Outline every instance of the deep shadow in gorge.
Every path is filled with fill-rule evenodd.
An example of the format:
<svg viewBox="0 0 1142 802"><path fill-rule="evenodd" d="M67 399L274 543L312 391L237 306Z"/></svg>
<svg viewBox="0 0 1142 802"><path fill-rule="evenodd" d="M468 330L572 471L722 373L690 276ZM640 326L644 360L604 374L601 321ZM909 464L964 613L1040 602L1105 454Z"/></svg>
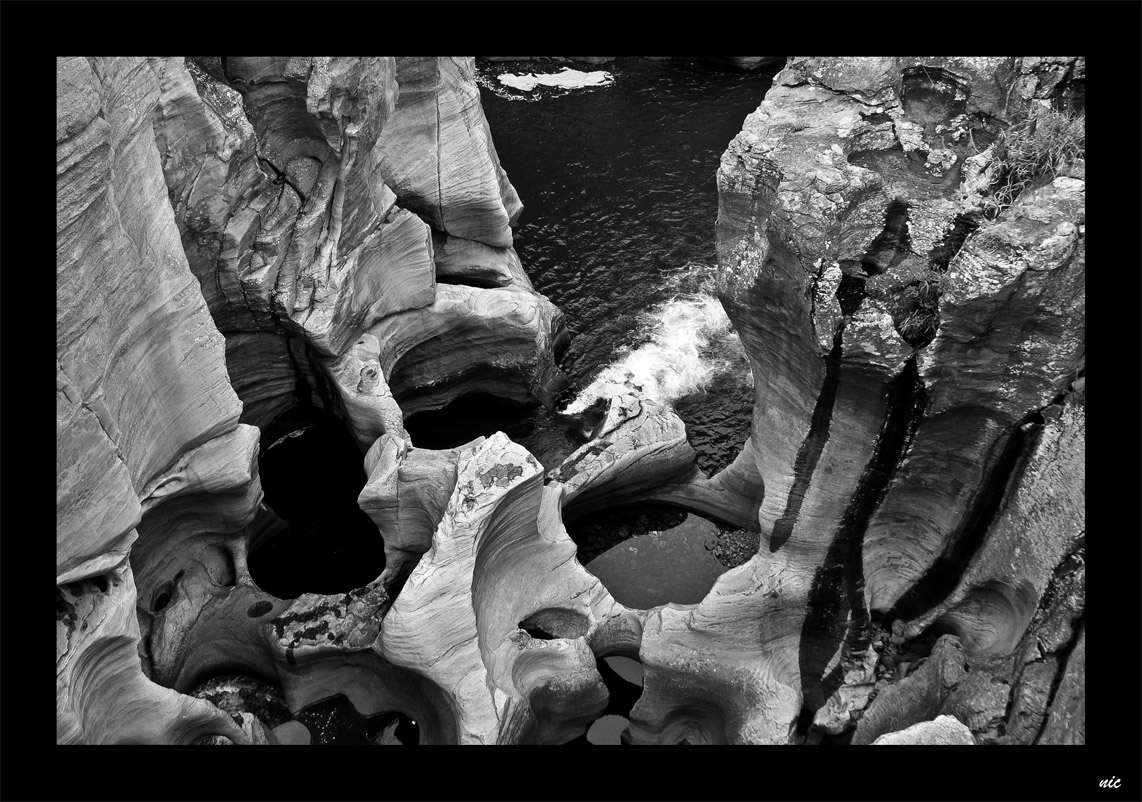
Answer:
<svg viewBox="0 0 1142 802"><path fill-rule="evenodd" d="M471 393L460 397L442 409L425 411L409 416L404 424L415 448L438 449L458 448L481 436L488 437L500 431L529 450L546 469L554 468L586 441L582 416L565 416L534 403L522 403L483 393Z"/></svg>
<svg viewBox="0 0 1142 802"><path fill-rule="evenodd" d="M641 662L635 653L622 652L596 657L596 667L609 693L608 704L599 717L588 729L586 733L564 745L579 746L630 744L628 729L632 709L642 695L643 687L643 670Z"/></svg>
<svg viewBox="0 0 1142 802"><path fill-rule="evenodd" d="M265 444L259 458L259 468L266 504L289 525L286 530L250 545L248 564L252 578L263 590L281 598L295 598L303 593L342 593L369 584L385 567L384 542L373 521L357 506L357 498L366 481L362 456L354 440L341 421L329 414L311 409L290 419L289 433Z"/></svg>
<svg viewBox="0 0 1142 802"><path fill-rule="evenodd" d="M864 600L863 549L865 532L911 442L927 402L914 355L898 375L885 384L887 403L885 418L873 453L862 473L824 560L814 574L807 602L808 608L801 632L798 654L802 691L802 711L797 727L799 734L804 735L820 707L843 683L846 657L868 649L871 618ZM822 669L838 648L843 648L842 660L825 676Z"/></svg>

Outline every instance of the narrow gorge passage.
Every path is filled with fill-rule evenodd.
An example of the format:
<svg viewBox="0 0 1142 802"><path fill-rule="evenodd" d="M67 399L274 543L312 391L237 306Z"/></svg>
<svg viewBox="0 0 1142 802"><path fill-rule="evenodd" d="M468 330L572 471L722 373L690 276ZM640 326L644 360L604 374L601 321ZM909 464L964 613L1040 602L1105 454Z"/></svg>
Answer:
<svg viewBox="0 0 1142 802"><path fill-rule="evenodd" d="M599 394L612 393L628 380L653 400L676 404L704 469L710 472L732 460L749 432L739 413L752 399L752 379L741 346L713 292L717 187L713 179L722 150L767 92L777 67L749 73L681 60L659 63L621 58L607 68L615 76L612 85L545 96L528 103L527 96L495 90L490 85L506 65L484 65L481 96L502 163L525 205L514 237L520 259L536 287L563 311L572 340L560 363L572 382L571 396L585 393L596 379L606 378L611 387L599 386ZM542 442L563 420L539 417L535 439ZM567 411L580 412L596 399L583 395Z"/></svg>
<svg viewBox="0 0 1142 802"><path fill-rule="evenodd" d="M544 57L98 57L57 59L57 744L610 745L1076 744L1085 742L1085 119L1080 115L1086 62L1080 57L592 57L586 64ZM1020 185L1015 159L1045 136L1067 137L1064 159ZM287 766L287 780L331 785L330 771ZM463 773L438 772L437 791Z"/></svg>
<svg viewBox="0 0 1142 802"><path fill-rule="evenodd" d="M658 64L622 57L608 67L614 83L583 91L545 92L536 99L503 90L494 79L507 66L482 66L482 99L504 168L525 204L514 239L521 260L535 286L563 310L572 339L560 363L573 383L560 413L539 408L503 429L551 468L584 441L592 408L625 391L673 406L683 422L700 470L710 477L733 461L749 434L754 383L744 351L714 291L717 188L713 177L726 142L765 95L776 69L747 73L681 60ZM644 609L670 601L689 604L701 600L717 577L756 551L757 534L722 526L696 513L650 506L607 511L570 525L569 532L579 547L579 558L622 602Z"/></svg>

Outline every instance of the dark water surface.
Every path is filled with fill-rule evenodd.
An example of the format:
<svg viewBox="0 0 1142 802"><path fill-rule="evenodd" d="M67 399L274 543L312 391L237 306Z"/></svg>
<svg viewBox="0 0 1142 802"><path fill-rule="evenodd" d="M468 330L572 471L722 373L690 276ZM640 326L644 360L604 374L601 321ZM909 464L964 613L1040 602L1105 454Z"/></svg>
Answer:
<svg viewBox="0 0 1142 802"><path fill-rule="evenodd" d="M561 366L579 388L639 334L641 318L649 309L687 288L679 273L698 272L693 284L715 265L716 174L721 154L765 96L775 70L749 74L696 64L620 59L604 68L615 76L613 85L527 100L509 100L488 88L494 81L485 80L481 98L501 163L525 206L515 233L515 246L534 285L564 311L573 340ZM534 65L481 66L484 77L503 71L534 71Z"/></svg>
<svg viewBox="0 0 1142 802"><path fill-rule="evenodd" d="M608 86L574 90L541 90L533 94L506 89L495 79L498 74L560 70L535 64L480 64L482 101L501 163L525 206L515 230L515 247L533 284L563 310L572 340L560 363L574 387L563 407L570 412L582 410L595 400L636 386L644 396L672 405L685 422L701 468L711 475L731 462L748 436L752 406L752 378L739 341L714 294L715 233L718 205L716 175L722 153L766 95L776 70L750 74L693 63L621 59L603 68L615 78ZM645 608L668 602L693 603L703 598L718 575L730 567L711 552L711 544L720 545L725 532L715 523L680 510L669 525L610 524L602 519L571 528L583 562L624 604ZM578 445L564 417L543 409L516 418L509 434L551 468Z"/></svg>

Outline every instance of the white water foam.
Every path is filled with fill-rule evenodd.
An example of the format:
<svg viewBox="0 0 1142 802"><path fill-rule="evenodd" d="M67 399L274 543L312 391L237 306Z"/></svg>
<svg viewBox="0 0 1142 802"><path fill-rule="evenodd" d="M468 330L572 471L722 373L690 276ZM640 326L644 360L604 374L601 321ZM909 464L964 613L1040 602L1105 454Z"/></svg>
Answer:
<svg viewBox="0 0 1142 802"><path fill-rule="evenodd" d="M569 68L563 68L562 72L550 74L518 74L506 73L498 76L498 80L504 84L520 91L530 92L540 85L569 89L608 85L613 83L613 77L611 73L604 71L583 72Z"/></svg>
<svg viewBox="0 0 1142 802"><path fill-rule="evenodd" d="M648 341L632 349L625 349L611 365L603 369L563 412L567 414L579 414L597 400L632 392L661 403L670 403L681 397L705 390L716 376L732 373L739 381L753 383L744 351L719 300L707 291L694 294L675 298L647 312L643 327L650 337Z"/></svg>

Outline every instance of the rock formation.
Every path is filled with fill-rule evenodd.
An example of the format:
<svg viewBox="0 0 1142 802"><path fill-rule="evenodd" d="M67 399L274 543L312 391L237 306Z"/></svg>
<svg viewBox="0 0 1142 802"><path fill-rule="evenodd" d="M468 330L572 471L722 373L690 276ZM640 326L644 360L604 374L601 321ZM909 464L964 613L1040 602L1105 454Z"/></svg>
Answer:
<svg viewBox="0 0 1142 802"><path fill-rule="evenodd" d="M309 421L314 409L335 410L349 426L363 452L385 433L404 438L403 417L475 390L546 402L563 385L552 352L563 333L560 313L531 287L513 252L509 225L521 207L497 160L474 84L472 59L203 58L60 59L57 66L57 307L58 401L57 562L61 741L136 739L108 725L119 713L106 710L103 723L79 720L101 706L84 692L112 699L117 689L81 677L107 674L162 693L195 714L172 730L156 725L152 738L187 741L211 734L247 739L218 709L160 687L187 689L221 649L246 654L257 640L245 624L286 606L258 591L245 566L246 543L281 527L263 505L257 474L258 434L268 443ZM108 616L97 601L75 595L101 586L118 607L138 606L138 617ZM433 238L449 256L438 285ZM215 619L234 640L209 635L203 621ZM116 653L98 646L106 638L125 639ZM141 636L144 661L131 657ZM250 670L266 672L261 655Z"/></svg>
<svg viewBox="0 0 1142 802"><path fill-rule="evenodd" d="M914 637L933 626L956 633L976 661L1008 659L1023 638L1054 570L1083 541L1083 396L1084 370L1082 174L1062 177L1022 196L997 218L980 223L959 203L955 169L976 139L992 140L1014 112L1058 90L1082 62L1056 63L1059 81L1027 80L1039 67L1019 59L792 59L724 156L719 174L719 291L749 355L757 382L753 434L729 475L749 464L762 477L761 552L754 561L725 575L694 611L663 610L660 625L644 634L647 689L634 712L646 738L670 730L676 701L653 699L657 676L671 677L671 695L726 696L700 669L712 661L741 667L730 686L747 703L714 722L723 729L706 740L783 742L842 694L864 705L877 663L871 629L889 624L898 637ZM972 708L969 725L979 739L1000 738L1006 698L983 688L949 695L948 707ZM916 304L917 265L948 276L933 337L912 323L914 315L935 315ZM724 653L715 659L696 647L713 639ZM949 162L931 160L942 148L952 153ZM998 95L994 75L1013 92Z"/></svg>
<svg viewBox="0 0 1142 802"><path fill-rule="evenodd" d="M941 716L931 721L918 723L898 732L886 734L874 741L872 745L973 745L972 733L961 723L951 716Z"/></svg>
<svg viewBox="0 0 1142 802"><path fill-rule="evenodd" d="M609 399L588 441L551 472L501 432L441 451L417 446L404 422L475 392L549 406L564 385L555 361L567 338L560 312L532 286L512 245L521 204L493 148L470 58L61 58L57 60L57 742L62 743L308 743L313 733L286 717L342 695L361 718L403 716L421 743L567 743L584 734L615 700L599 658L636 655L645 670L624 743L1082 743L1085 738L1085 179L1081 167L1043 180L988 214L982 204L1003 173L993 142L1013 120L1044 102L1081 99L1083 59L792 58L723 156L719 173L718 292L748 355L756 382L751 433L734 462L707 477L674 410L633 393ZM313 423L321 412L344 421L364 467L357 501L383 542L385 564L361 586L279 599L257 585L247 555L290 528L263 501L258 455ZM564 525L591 510L662 501L761 534L756 555L721 575L701 602L630 610L581 565ZM269 707L243 703L241 687L254 687ZM402 743L401 726L387 727L377 742ZM745 70L762 64L752 57L728 57Z"/></svg>

